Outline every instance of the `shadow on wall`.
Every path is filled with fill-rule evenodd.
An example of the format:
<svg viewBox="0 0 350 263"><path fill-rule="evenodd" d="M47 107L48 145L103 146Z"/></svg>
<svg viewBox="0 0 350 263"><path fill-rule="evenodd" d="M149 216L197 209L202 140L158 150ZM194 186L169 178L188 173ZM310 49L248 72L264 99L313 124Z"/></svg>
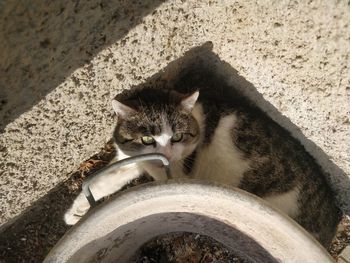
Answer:
<svg viewBox="0 0 350 263"><path fill-rule="evenodd" d="M346 202L350 199L350 181L345 172L331 162L329 157L315 144L305 137L299 129L288 119L280 114L277 109L264 99L254 86L239 75L238 72L227 63L221 60L216 54L212 52L212 44L208 42L201 46L188 51L182 58L172 62L163 70L158 73L142 84L133 88L154 87L165 88L172 88L176 86L176 82L183 72L187 72L191 70L199 73L198 79L201 80L200 71L195 70L199 68L211 71L223 81L222 87L231 87L223 92L230 95L230 90L236 90L247 96L273 119L282 126L288 130L304 145L307 150L329 174L327 179L338 194L338 202L345 213L350 214L350 204ZM34 261L41 261L45 255L49 250L68 229L63 222L63 215L65 211L70 205L78 191L82 178L75 173L67 182L62 183L57 186L45 196L40 199L29 209L3 228L0 236L0 256L9 261L20 262L32 253ZM112 157L109 154L101 160L109 161ZM200 87L200 82L192 83L195 89ZM76 183L74 191L68 190ZM19 240L27 238L23 245Z"/></svg>
<svg viewBox="0 0 350 263"><path fill-rule="evenodd" d="M152 11L165 0L141 0L123 1L115 0L111 1L103 0L79 1L64 0L60 1L11 1L0 3L0 46L0 132L12 121L24 112L28 110L49 92L54 89L77 68L90 62L93 56L106 47L120 39L133 27L140 23L143 17Z"/></svg>

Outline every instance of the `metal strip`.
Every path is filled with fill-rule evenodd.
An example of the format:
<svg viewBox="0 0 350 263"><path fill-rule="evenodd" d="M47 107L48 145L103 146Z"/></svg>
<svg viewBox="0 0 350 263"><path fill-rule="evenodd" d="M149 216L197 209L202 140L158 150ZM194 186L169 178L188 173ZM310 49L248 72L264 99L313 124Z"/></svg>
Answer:
<svg viewBox="0 0 350 263"><path fill-rule="evenodd" d="M90 184L92 180L102 176L107 173L113 172L114 171L126 165L134 163L152 160L159 160L163 163L168 180L172 178L171 177L169 162L167 158L164 155L156 153L158 154L145 154L132 157L121 160L111 164L108 166L102 169L90 177L85 180L82 185L82 190L89 203L91 207L96 205L96 201L90 189Z"/></svg>

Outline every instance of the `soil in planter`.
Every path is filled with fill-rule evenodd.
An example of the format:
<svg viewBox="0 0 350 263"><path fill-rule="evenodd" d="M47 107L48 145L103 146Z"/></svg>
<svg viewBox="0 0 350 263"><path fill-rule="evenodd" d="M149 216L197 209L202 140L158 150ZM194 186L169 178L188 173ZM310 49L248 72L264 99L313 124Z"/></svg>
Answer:
<svg viewBox="0 0 350 263"><path fill-rule="evenodd" d="M142 246L138 252L130 262L143 263L207 263L211 262L234 263L241 263L245 262L237 257L233 252L222 244L209 237L193 233L188 233L184 232L182 233L173 233L159 236L151 240Z"/></svg>

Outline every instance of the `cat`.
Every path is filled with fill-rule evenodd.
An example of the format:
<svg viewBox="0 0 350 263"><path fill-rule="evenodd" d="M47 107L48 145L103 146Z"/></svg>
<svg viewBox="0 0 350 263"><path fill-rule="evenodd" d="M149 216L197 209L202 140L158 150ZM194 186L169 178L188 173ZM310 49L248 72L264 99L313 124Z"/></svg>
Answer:
<svg viewBox="0 0 350 263"><path fill-rule="evenodd" d="M230 96L224 93L222 88L213 89L208 86L215 86L215 81L197 91L194 84L189 90L188 85L180 86L177 90L145 88L125 97L113 100L112 105L118 119L113 135L117 149L117 160L145 153L162 153L169 159L171 173L174 178L186 177L207 180L241 188L262 198L292 218L307 230L325 247L329 246L341 217L341 213L335 202L332 191L326 181L320 167L297 140L244 97L238 94ZM97 200L118 190L145 172L157 180L166 180L165 170L156 162L147 162L128 166L92 184L92 191ZM82 192L67 212L64 219L67 224L75 224L86 213L90 206Z"/></svg>

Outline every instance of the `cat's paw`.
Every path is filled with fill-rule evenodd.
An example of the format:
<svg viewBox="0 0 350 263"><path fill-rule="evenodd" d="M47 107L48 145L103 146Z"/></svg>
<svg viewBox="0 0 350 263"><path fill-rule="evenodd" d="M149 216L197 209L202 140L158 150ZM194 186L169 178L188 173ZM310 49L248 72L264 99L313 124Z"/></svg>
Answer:
<svg viewBox="0 0 350 263"><path fill-rule="evenodd" d="M64 216L64 220L67 225L73 225L77 223L87 212L89 210L90 206L87 200L84 195L80 194L75 200L71 208L67 210L67 211Z"/></svg>

